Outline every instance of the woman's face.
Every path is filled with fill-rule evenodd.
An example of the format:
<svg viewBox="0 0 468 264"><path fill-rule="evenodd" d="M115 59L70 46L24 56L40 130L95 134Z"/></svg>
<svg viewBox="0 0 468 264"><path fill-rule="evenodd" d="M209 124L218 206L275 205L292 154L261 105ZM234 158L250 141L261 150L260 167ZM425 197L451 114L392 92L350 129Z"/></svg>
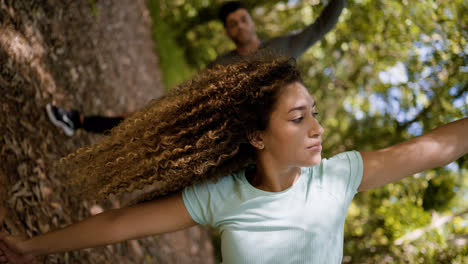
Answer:
<svg viewBox="0 0 468 264"><path fill-rule="evenodd" d="M274 109L269 120L268 127L265 131L259 132L264 148L261 155L266 155L273 161L286 166L312 166L321 163L321 137L324 131L315 117L316 116L315 103L305 87L299 82L294 82L281 89L279 96Z"/></svg>

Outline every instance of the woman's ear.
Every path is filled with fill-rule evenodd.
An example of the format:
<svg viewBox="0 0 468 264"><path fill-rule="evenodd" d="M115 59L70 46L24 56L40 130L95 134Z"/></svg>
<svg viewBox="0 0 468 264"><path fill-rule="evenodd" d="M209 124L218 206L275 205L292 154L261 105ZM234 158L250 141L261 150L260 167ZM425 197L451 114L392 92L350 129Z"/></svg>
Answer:
<svg viewBox="0 0 468 264"><path fill-rule="evenodd" d="M250 144L255 148L259 150L263 150L265 146L264 147L264 142L260 131L256 130L257 131L251 131L247 133L247 137L249 141Z"/></svg>

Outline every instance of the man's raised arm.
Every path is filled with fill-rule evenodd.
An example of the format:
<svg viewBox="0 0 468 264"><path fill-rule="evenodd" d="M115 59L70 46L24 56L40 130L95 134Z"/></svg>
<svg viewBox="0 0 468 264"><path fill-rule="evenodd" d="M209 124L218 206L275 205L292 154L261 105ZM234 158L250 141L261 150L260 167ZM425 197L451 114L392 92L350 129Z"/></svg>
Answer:
<svg viewBox="0 0 468 264"><path fill-rule="evenodd" d="M346 4L346 0L331 0L327 6L324 9L317 20L312 24L306 27L301 31L296 34L290 35L289 38L288 45L290 50L289 54L296 58L302 55L306 50L324 37L328 32L334 28L337 22L340 15Z"/></svg>

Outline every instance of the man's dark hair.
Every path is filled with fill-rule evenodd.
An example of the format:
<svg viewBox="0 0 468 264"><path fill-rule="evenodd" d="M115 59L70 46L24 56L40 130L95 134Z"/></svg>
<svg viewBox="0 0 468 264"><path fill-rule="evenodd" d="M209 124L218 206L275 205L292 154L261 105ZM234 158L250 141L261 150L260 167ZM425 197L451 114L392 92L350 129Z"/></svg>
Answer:
<svg viewBox="0 0 468 264"><path fill-rule="evenodd" d="M219 11L219 18L223 23L225 27L226 25L226 19L229 14L236 11L237 10L242 8L247 9L240 1L229 1L231 2L227 2L222 5Z"/></svg>

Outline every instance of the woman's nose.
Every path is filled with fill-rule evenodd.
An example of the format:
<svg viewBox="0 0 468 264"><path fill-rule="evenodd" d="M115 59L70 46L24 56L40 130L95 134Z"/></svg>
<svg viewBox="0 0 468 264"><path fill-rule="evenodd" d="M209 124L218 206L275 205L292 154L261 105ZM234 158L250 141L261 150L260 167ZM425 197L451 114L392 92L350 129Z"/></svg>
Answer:
<svg viewBox="0 0 468 264"><path fill-rule="evenodd" d="M321 136L324 132L324 130L322 126L320 124L315 118L311 118L311 122L309 130L309 136L312 137L317 137Z"/></svg>

